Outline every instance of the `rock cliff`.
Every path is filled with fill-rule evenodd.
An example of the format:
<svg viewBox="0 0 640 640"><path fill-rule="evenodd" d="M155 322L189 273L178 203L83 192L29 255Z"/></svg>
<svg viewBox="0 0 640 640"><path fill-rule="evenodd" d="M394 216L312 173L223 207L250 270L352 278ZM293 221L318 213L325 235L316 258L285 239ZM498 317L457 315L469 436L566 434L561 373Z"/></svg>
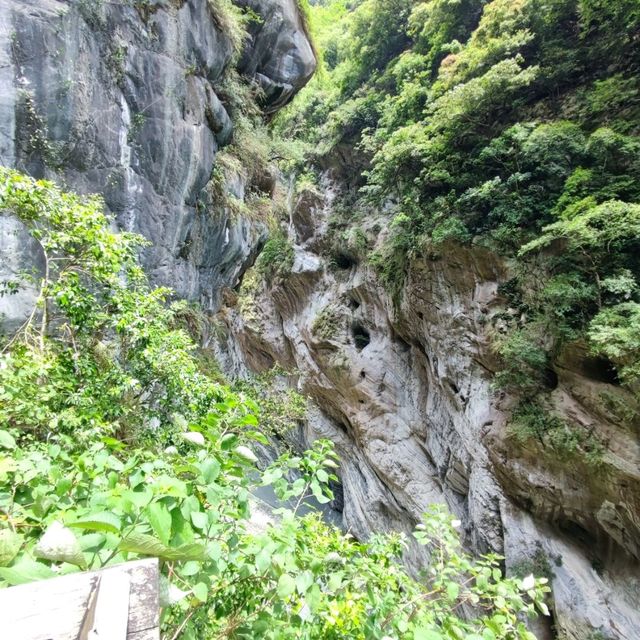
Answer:
<svg viewBox="0 0 640 640"><path fill-rule="evenodd" d="M299 387L315 401L307 427L309 439L325 436L336 442L341 456L345 528L362 537L374 530L411 530L429 502L446 502L460 518L467 543L478 551L503 553L510 571L545 573L552 578L554 590L554 625L536 629L540 639L554 634L573 640L640 637L638 562L639 452L637 434L598 412L596 399L601 391L625 395L612 385L592 379L573 362L558 368L553 403L579 427L607 429L609 447L597 469L572 458L560 459L538 445L520 445L509 435L506 424L510 400L492 390L491 379L497 364L490 345L490 335L506 306L497 289L509 276L509 265L485 249L449 246L414 263L406 281L401 303L396 305L380 285L371 269L342 243L339 253L327 253L333 198L340 186L325 177L321 193L303 192L294 204L288 230L295 245L295 261L290 275L240 294L253 297L250 303L223 308L222 316L229 328L228 368L262 370L276 363L299 374ZM385 218L372 213L363 224L364 234L378 243L385 237ZM410 549L406 560L415 567L422 561L418 549Z"/></svg>
<svg viewBox="0 0 640 640"><path fill-rule="evenodd" d="M153 281L172 286L180 296L200 302L206 309L216 306L221 285L234 283L263 230L232 215L212 197L209 185L218 150L228 143L234 126L222 91L228 75L236 70L264 89L264 108L269 114L286 103L306 83L315 68L315 58L294 0L259 0L250 2L252 21L242 55L237 61L228 13L231 9L223 0L59 1L0 0L0 163L18 168L34 176L52 178L79 192L101 193L121 228L143 234L151 243L143 258ZM3 217L0 251L4 257L1 278L24 265L25 256L15 249L29 244L14 223ZM0 308L6 315L20 314L30 293L27 289ZM240 175L226 186L242 199L246 185Z"/></svg>

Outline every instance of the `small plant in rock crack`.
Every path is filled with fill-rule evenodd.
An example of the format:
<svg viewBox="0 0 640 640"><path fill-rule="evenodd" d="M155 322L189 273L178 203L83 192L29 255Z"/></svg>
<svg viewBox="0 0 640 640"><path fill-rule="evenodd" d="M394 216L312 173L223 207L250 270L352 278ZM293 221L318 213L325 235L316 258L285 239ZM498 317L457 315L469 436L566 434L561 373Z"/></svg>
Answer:
<svg viewBox="0 0 640 640"><path fill-rule="evenodd" d="M137 112L132 116L130 125L127 134L127 141L130 145L135 141L145 124L147 117L144 112Z"/></svg>
<svg viewBox="0 0 640 640"><path fill-rule="evenodd" d="M276 278L282 278L291 272L294 262L295 255L294 248L290 241L284 232L278 230L274 232L266 243L256 262L256 268L265 278L269 283Z"/></svg>

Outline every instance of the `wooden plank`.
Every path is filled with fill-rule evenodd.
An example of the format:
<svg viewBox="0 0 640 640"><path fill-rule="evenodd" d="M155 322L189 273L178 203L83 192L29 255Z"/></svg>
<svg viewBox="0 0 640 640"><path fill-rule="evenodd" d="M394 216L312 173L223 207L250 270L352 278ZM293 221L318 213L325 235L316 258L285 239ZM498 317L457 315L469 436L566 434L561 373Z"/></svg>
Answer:
<svg viewBox="0 0 640 640"><path fill-rule="evenodd" d="M131 582L131 592L129 610L129 620L128 633L130 634L159 626L160 609L159 598L159 562L156 558L140 561L135 571L130 572Z"/></svg>
<svg viewBox="0 0 640 640"><path fill-rule="evenodd" d="M96 638L107 638L111 640L127 640L127 633L130 605L130 576L128 572L123 571L119 572L106 572L100 576L100 581L96 587L97 595L95 600L92 624L86 638L81 637L80 640L92 640Z"/></svg>
<svg viewBox="0 0 640 640"><path fill-rule="evenodd" d="M0 590L0 610L3 620L1 637L13 640L77 640L86 617L92 593L97 589L96 611L97 615L99 598L98 579L107 581L107 595L115 602L124 600L115 594L113 587L124 590L124 578L129 586L127 624L127 640L145 640L158 637L159 616L158 585L159 572L157 559L146 559L118 565L96 572L78 573ZM106 638L120 640L119 636L101 635ZM99 624L99 616L95 615L95 624ZM148 630L152 635L144 636Z"/></svg>

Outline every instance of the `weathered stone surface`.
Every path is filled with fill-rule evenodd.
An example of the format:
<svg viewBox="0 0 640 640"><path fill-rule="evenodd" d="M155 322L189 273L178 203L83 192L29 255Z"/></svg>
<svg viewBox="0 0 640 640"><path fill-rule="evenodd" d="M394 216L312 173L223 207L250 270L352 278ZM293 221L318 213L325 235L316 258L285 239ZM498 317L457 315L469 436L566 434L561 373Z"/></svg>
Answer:
<svg viewBox="0 0 640 640"><path fill-rule="evenodd" d="M492 372L498 366L488 338L493 317L505 310L497 286L509 276L506 263L485 249L448 246L415 262L407 278L400 307L394 305L366 262L326 259L327 225L337 185L324 181L325 202L311 197L298 198L289 227L297 249L292 275L258 291L250 320L242 317L237 307L223 309L222 315L231 330L226 362L238 373L245 367L258 371L277 363L299 372L300 386L317 404L307 426L308 438L327 437L335 442L341 457L345 527L358 536L393 529L411 531L430 502L444 502L461 518L464 540L475 550L505 553L509 569L530 564L538 549L554 571L554 622L562 637L578 640L600 631L608 638L640 638L639 593L637 547L639 461L637 430L622 428L599 410L595 400L602 391L619 394L621 389L585 377L567 361L565 369L558 369L558 387L552 395L554 405L573 425L601 428L609 444L599 471L579 460L561 460L539 446L522 447L510 438L506 427L509 402L491 389ZM363 224L372 241L382 242L387 224L374 216ZM405 556L413 568L425 560L420 549L413 547ZM552 637L549 622L541 621L535 631L541 639Z"/></svg>
<svg viewBox="0 0 640 640"><path fill-rule="evenodd" d="M41 254L37 242L30 237L26 229L17 219L8 217L0 217L0 327L4 332L11 333L18 329L20 325L34 311L34 301L39 294L33 283L22 283L18 286L17 274L22 273L40 265Z"/></svg>
<svg viewBox="0 0 640 640"><path fill-rule="evenodd" d="M239 68L245 75L254 78L265 94L265 110L271 114L288 103L299 89L303 87L311 77L316 67L316 58L309 39L304 21L297 6L296 0L238 0L237 5L251 9L261 19L253 21L250 26L250 43L245 49Z"/></svg>
<svg viewBox="0 0 640 640"><path fill-rule="evenodd" d="M230 140L233 123L220 97L219 84L233 63L231 38L218 25L214 4L207 0L128 2L37 0L0 0L0 163L19 168L36 177L54 178L76 191L101 193L121 228L143 234L152 242L142 258L152 281L173 287L179 296L201 302L205 308L216 308L222 286L235 284L265 232L260 226L239 219L216 202L207 188L219 148ZM251 5L264 19L245 52L247 74L268 77L271 88L266 107L270 113L289 100L313 72L315 61L293 0L258 0ZM240 197L244 196L244 182L240 176L230 187ZM26 305L8 305L18 316Z"/></svg>

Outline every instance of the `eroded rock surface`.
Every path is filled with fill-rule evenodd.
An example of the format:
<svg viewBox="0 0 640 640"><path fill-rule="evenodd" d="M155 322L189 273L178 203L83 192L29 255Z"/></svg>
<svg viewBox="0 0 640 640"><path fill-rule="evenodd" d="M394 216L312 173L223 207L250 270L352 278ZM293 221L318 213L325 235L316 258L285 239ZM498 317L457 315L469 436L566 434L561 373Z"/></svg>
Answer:
<svg viewBox="0 0 640 640"><path fill-rule="evenodd" d="M587 377L575 367L558 368L553 405L578 428L600 428L609 443L601 464L596 468L578 459L560 459L537 444L522 446L510 438L506 425L510 399L497 394L490 385L497 363L490 346L490 333L505 305L497 286L508 278L508 265L488 250L447 246L415 263L407 277L400 306L394 304L366 262L346 252L328 253L328 223L337 186L325 179L323 194L301 194L288 229L297 251L292 273L283 280L256 289L244 317L237 306L224 308L221 315L229 327L230 341L225 351L229 370L262 370L276 363L299 373L299 385L315 402L307 425L309 439L327 436L338 445L344 494L344 526L358 536L394 528L410 532L429 503L444 502L460 517L466 542L476 550L505 554L508 570L546 572L554 579L554 627L561 637L577 640L600 637L630 640L640 636L638 550L638 492L640 454L635 429L624 428L596 410L598 393L625 394L616 386ZM362 224L364 232L379 243L384 237L386 221L373 215ZM411 548L405 559L416 568L424 559L419 548ZM542 622L535 629L539 638L552 637L551 624Z"/></svg>
<svg viewBox="0 0 640 640"><path fill-rule="evenodd" d="M267 112L273 113L288 103L302 86L310 79L316 67L316 58L309 38L304 20L297 7L296 0L239 0L237 4L248 8L262 18L251 22L250 29L250 42L245 48L239 67L243 74L254 78L264 92Z"/></svg>
<svg viewBox="0 0 640 640"><path fill-rule="evenodd" d="M37 177L52 178L79 192L101 193L121 228L143 234L151 243L143 259L152 281L173 287L180 297L201 301L204 308L216 308L222 286L234 284L264 232L256 225L233 216L213 196L208 186L218 150L230 140L233 124L220 91L225 75L234 64L232 41L216 11L217 3L204 0L115 1L0 0L0 164L15 167ZM307 82L316 64L294 0L258 0L250 4L261 25L246 46L242 69L267 89L265 108L270 114L285 103ZM239 198L244 197L245 182L240 175L228 188ZM13 304L3 312L20 315L23 306Z"/></svg>

